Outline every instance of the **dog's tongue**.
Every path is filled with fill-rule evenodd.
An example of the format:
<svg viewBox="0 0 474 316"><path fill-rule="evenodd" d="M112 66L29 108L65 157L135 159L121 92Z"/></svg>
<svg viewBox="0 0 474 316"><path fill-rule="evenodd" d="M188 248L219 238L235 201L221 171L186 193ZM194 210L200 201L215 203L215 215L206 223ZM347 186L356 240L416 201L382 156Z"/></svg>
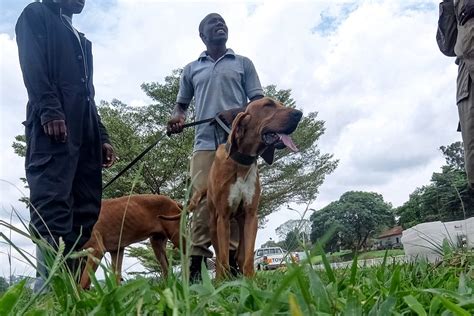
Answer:
<svg viewBox="0 0 474 316"><path fill-rule="evenodd" d="M298 149L289 135L283 134L278 134L278 137L279 135L281 141L291 150L295 152L299 151L298 150Z"/></svg>

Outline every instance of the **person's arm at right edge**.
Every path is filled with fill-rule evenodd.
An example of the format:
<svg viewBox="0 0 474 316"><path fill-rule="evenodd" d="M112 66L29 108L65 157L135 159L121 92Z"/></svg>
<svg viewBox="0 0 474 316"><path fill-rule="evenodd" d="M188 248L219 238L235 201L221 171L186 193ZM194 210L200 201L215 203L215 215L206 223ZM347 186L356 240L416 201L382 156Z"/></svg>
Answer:
<svg viewBox="0 0 474 316"><path fill-rule="evenodd" d="M455 45L457 36L457 24L453 0L443 0L439 5L439 12L438 27L436 37L437 43L440 50L443 54L450 57L456 57L454 50Z"/></svg>

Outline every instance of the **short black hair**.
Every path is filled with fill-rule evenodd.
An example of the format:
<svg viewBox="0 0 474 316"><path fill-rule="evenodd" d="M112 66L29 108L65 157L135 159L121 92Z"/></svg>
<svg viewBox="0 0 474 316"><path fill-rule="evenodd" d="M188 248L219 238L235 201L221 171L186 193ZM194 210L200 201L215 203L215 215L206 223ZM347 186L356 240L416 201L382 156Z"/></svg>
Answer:
<svg viewBox="0 0 474 316"><path fill-rule="evenodd" d="M211 13L207 15L206 15L200 23L199 26L199 33L201 34L203 30L204 26L204 25L211 17L216 15L222 18L222 16L220 14L216 13Z"/></svg>

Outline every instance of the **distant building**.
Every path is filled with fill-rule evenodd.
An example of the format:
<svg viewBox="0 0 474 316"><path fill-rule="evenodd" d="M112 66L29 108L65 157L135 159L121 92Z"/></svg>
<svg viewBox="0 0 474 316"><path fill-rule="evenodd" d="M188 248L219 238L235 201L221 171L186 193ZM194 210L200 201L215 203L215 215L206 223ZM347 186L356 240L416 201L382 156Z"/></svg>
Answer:
<svg viewBox="0 0 474 316"><path fill-rule="evenodd" d="M375 238L378 240L377 244L377 248L382 249L392 248L396 248L401 247L401 239L403 231L403 230L402 226L397 226L383 232L378 236Z"/></svg>

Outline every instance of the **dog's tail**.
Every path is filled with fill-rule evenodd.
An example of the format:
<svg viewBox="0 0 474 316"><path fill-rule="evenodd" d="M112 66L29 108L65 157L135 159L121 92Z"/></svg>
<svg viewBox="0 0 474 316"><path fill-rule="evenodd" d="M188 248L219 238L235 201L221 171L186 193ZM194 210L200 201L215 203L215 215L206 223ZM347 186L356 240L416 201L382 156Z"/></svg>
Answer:
<svg viewBox="0 0 474 316"><path fill-rule="evenodd" d="M206 189L201 191L197 191L192 197L186 210L188 212L193 212L201 201L207 194L207 190ZM160 215L158 216L159 218L164 220L171 221L179 220L181 217L182 212L180 214L168 216L164 215ZM180 203L176 202L178 206L182 211L184 206Z"/></svg>
<svg viewBox="0 0 474 316"><path fill-rule="evenodd" d="M175 221L180 219L181 217L181 213L179 214L170 216L162 215L158 215L158 218L169 221Z"/></svg>

